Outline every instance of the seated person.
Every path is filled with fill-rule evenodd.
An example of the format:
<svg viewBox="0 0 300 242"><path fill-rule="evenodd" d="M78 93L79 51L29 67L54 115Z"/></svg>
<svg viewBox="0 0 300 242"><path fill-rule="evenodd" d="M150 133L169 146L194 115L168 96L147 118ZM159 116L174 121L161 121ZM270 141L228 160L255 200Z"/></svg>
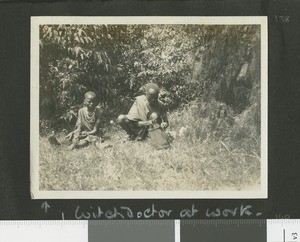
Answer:
<svg viewBox="0 0 300 242"><path fill-rule="evenodd" d="M72 143L69 148L71 149L80 148L87 146L91 143L96 144L96 141L100 140L100 135L101 113L101 109L96 105L98 104L95 92L88 91L90 92L85 93L84 98L84 106L78 112L77 122L76 123L75 130L70 133L65 137L66 141L68 140ZM56 138L53 132L48 138L51 145L55 146L62 145ZM61 143L65 143L64 141Z"/></svg>
<svg viewBox="0 0 300 242"><path fill-rule="evenodd" d="M161 128L164 129L168 127L169 123L167 118L165 105L158 99L159 92L159 88L156 84L152 83L148 83L146 86L146 95L142 95L135 98L135 101L127 115L120 115L117 119L117 123L126 131L129 136L130 141L136 139L141 140L145 139L148 133L148 129L154 122L160 125ZM152 113L155 113L155 117L153 117Z"/></svg>
<svg viewBox="0 0 300 242"><path fill-rule="evenodd" d="M70 149L86 147L89 143L94 143L99 140L100 136L101 114L101 109L96 105L98 104L96 94L90 91L84 94L84 107L79 110L76 125L76 129L72 132L66 136L66 138L72 140L72 144L70 147Z"/></svg>

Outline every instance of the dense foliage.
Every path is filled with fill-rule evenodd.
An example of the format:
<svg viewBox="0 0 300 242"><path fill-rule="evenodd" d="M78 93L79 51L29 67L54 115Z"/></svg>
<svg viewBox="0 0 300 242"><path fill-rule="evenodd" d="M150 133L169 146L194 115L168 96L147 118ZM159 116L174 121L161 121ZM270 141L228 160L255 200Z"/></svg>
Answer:
<svg viewBox="0 0 300 242"><path fill-rule="evenodd" d="M260 116L260 27L255 25L119 25L40 25L40 116L42 120L47 120L52 122L65 121L63 126L73 122L77 111L83 100L83 94L90 89L98 95L100 104L106 112L108 118L115 117L121 113L126 113L133 101L134 96L139 93L142 86L149 82L156 82L162 89L161 100L165 102L170 110L181 108L193 101L200 103L209 103L218 102L225 103L233 115L240 114L251 108L252 117L259 128Z"/></svg>
<svg viewBox="0 0 300 242"><path fill-rule="evenodd" d="M239 190L252 189L261 183L260 130L260 27L255 25L88 25L40 25L40 122L41 126L40 147L40 190L110 190ZM160 99L168 106L170 125L168 131L174 138L171 149L157 151L145 142L123 142L127 136L118 125L109 125L108 119L104 124L109 138L103 143L110 142L113 148L99 150L93 146L83 149L67 151L64 145L53 149L44 135L53 130L58 131L56 135L61 142L74 125L78 108L82 105L84 93L88 91L95 91L107 119L115 118L121 113L126 114L136 95L143 93L143 86L149 82L155 82L162 88Z"/></svg>

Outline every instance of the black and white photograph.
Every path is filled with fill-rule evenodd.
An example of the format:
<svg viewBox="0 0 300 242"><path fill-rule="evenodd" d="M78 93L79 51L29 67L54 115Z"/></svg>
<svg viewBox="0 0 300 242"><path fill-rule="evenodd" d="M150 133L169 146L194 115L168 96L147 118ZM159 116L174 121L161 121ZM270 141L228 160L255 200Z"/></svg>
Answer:
<svg viewBox="0 0 300 242"><path fill-rule="evenodd" d="M31 17L31 106L30 169L32 198L175 198L267 198L267 99L267 17Z"/></svg>

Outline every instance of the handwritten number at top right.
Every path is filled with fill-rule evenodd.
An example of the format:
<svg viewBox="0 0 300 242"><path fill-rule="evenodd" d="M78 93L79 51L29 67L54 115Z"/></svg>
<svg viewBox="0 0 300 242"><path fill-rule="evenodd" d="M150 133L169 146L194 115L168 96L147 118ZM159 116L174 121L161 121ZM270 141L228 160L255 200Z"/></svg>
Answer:
<svg viewBox="0 0 300 242"><path fill-rule="evenodd" d="M275 19L277 23L289 23L290 21L290 16L275 15Z"/></svg>

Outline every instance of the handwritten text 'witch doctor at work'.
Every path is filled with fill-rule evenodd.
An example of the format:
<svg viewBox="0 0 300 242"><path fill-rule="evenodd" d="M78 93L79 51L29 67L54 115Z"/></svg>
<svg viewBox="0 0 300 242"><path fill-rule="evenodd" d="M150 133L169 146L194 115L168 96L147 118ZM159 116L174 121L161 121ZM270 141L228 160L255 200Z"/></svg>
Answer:
<svg viewBox="0 0 300 242"><path fill-rule="evenodd" d="M141 211L135 211L130 208L125 206L115 207L109 210L104 210L99 206L95 207L91 207L88 209L84 209L80 206L77 206L75 210L75 218L78 219L140 219L163 218L169 218L173 212L173 210L169 210L161 209L156 208L153 203L151 206ZM207 209L204 216L207 218L229 218L238 217L242 218L247 217L258 217L262 215L262 213L253 211L253 207L250 205L241 205L231 209L228 208L224 209L215 208L217 209ZM187 218L198 217L200 212L193 204L190 208L181 210L179 214L179 218Z"/></svg>

